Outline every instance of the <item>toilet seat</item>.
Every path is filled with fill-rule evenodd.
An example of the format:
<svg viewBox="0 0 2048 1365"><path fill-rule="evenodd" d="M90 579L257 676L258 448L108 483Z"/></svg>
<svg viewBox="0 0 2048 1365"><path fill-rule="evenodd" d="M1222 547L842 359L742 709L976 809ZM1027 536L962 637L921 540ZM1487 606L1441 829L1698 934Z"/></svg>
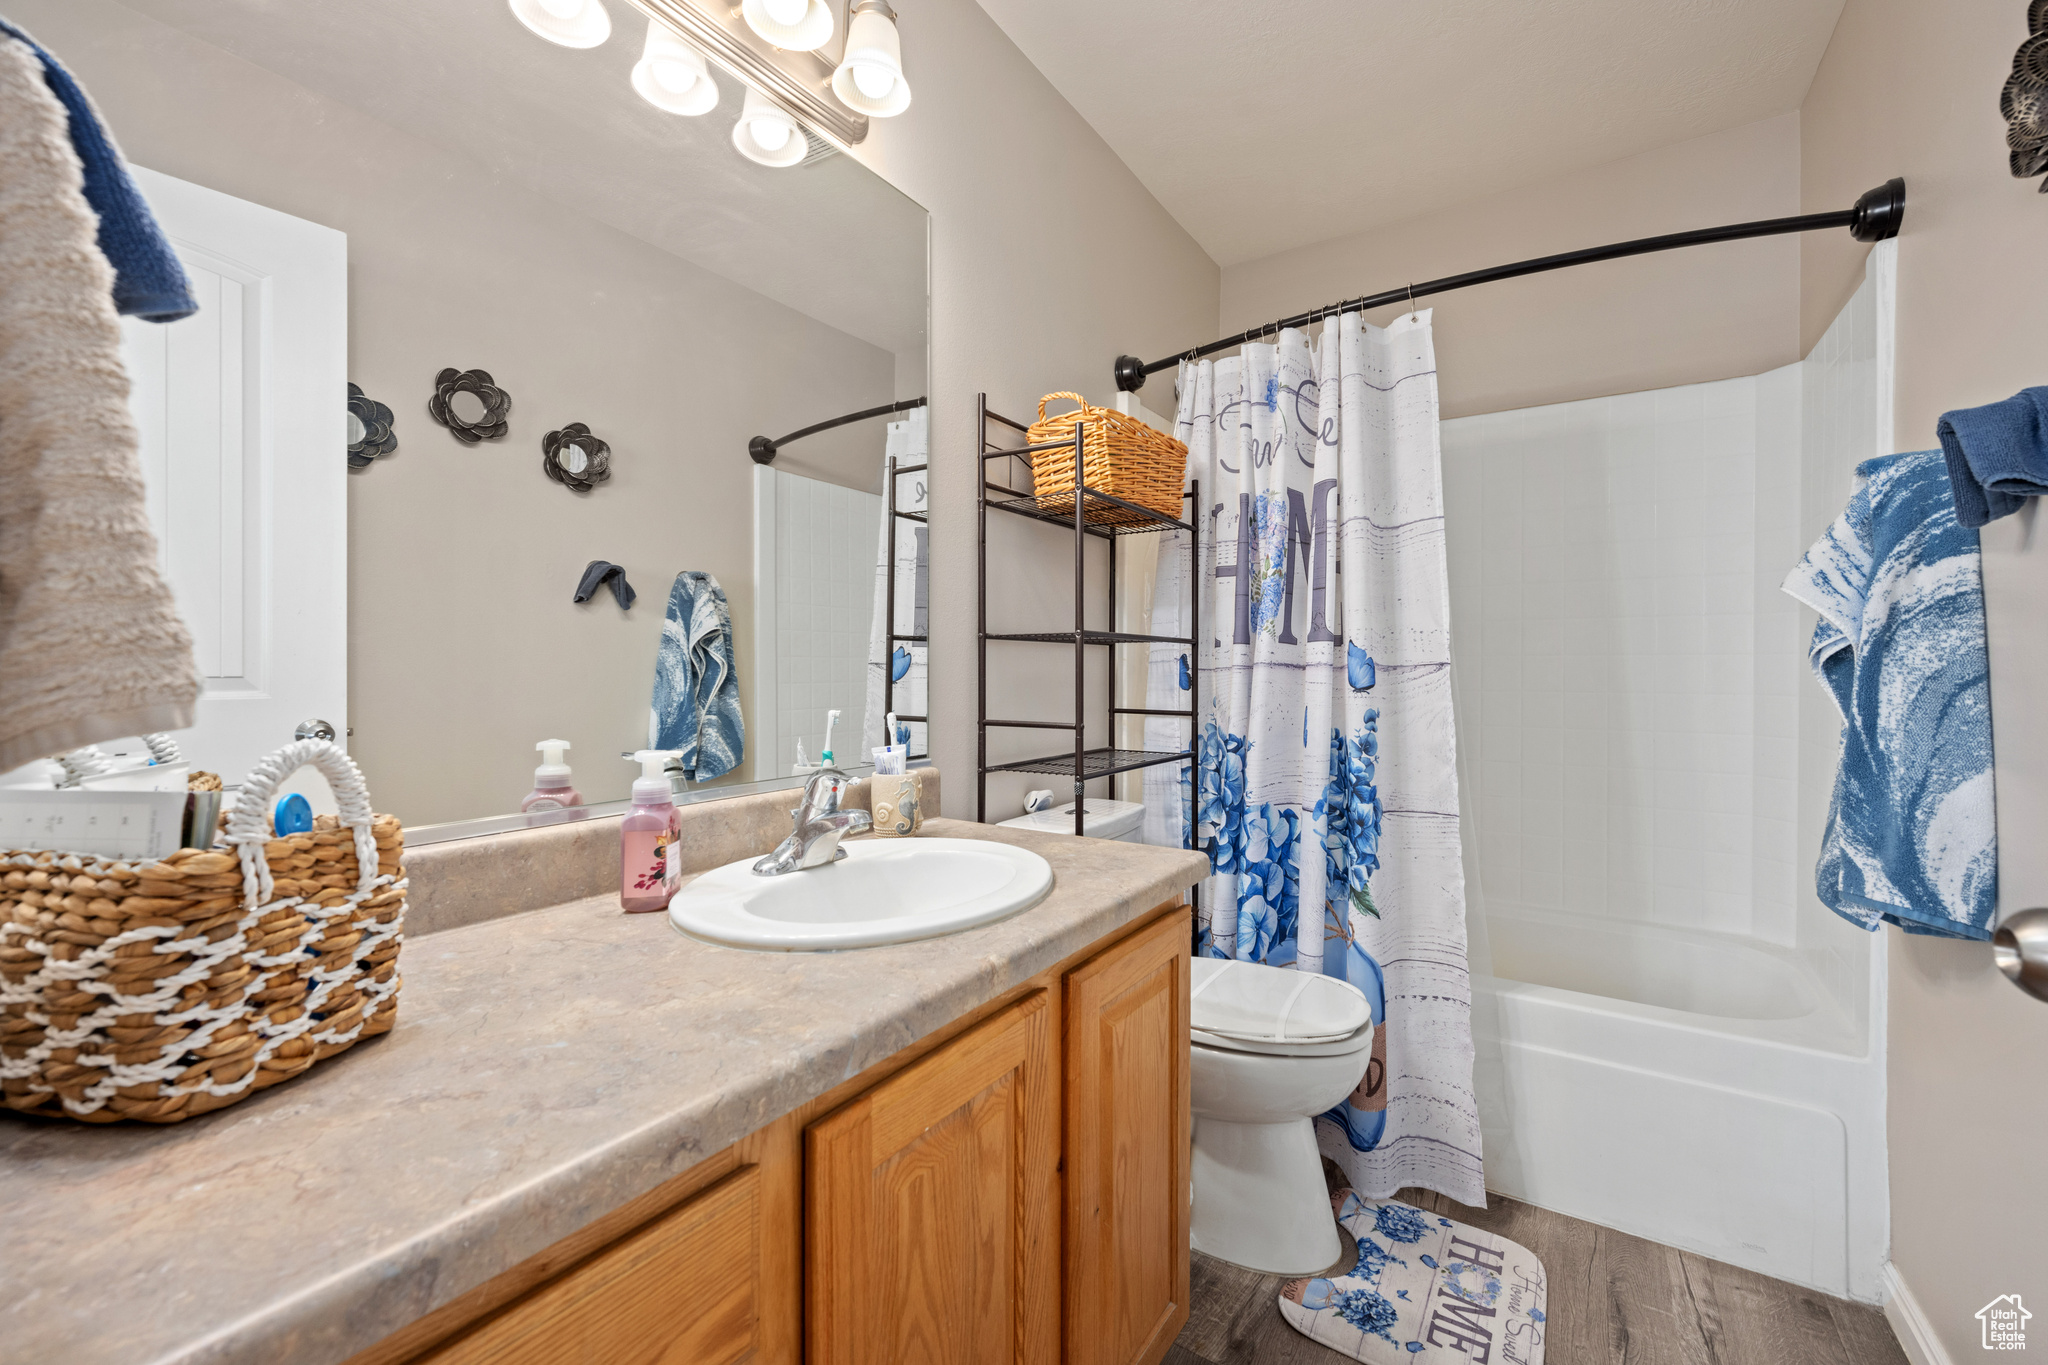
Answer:
<svg viewBox="0 0 2048 1365"><path fill-rule="evenodd" d="M1190 1032L1191 1044L1196 1047L1259 1055L1297 1057L1337 1056L1370 1048L1372 1037L1372 1027L1369 1022L1352 1034L1340 1039L1320 1041L1278 1041L1232 1038L1195 1029Z"/></svg>
<svg viewBox="0 0 2048 1365"><path fill-rule="evenodd" d="M1343 1052L1360 1031L1371 1028L1370 1008L1363 993L1346 981L1318 973L1225 959L1195 958L1191 965L1191 1038L1198 1043L1244 1051L1271 1051L1281 1055L1318 1055L1301 1048L1332 1043L1331 1052Z"/></svg>

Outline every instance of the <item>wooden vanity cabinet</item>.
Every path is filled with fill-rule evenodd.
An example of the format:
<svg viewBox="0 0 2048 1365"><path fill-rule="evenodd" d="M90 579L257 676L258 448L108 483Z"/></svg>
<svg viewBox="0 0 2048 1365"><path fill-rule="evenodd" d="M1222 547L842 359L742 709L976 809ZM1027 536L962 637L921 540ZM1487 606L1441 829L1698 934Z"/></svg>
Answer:
<svg viewBox="0 0 2048 1365"><path fill-rule="evenodd" d="M813 1124L806 1131L806 1331L809 1365L1055 1365L1059 1358L1059 1092L1055 1042L1058 1021L1050 991L1038 990Z"/></svg>
<svg viewBox="0 0 2048 1365"><path fill-rule="evenodd" d="M1189 1315L1189 934L1185 906L1164 906L1133 931L1043 973L957 1024L813 1101L348 1361L350 1365L1060 1365L1158 1365Z"/></svg>
<svg viewBox="0 0 2048 1365"><path fill-rule="evenodd" d="M1190 936L1184 916L1165 916L1068 973L1065 979L1064 1183L1066 1283L1063 1317L1066 1365L1152 1365L1163 1357L1189 1315L1190 1118L1189 1089Z"/></svg>

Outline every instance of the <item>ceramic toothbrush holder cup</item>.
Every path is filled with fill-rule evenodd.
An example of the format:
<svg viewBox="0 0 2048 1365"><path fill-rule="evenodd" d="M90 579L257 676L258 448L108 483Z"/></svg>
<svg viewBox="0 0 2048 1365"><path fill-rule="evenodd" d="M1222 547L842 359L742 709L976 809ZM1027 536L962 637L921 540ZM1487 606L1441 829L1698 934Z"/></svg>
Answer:
<svg viewBox="0 0 2048 1365"><path fill-rule="evenodd" d="M923 823L915 774L876 775L870 779L870 809L874 834L881 837L912 837Z"/></svg>

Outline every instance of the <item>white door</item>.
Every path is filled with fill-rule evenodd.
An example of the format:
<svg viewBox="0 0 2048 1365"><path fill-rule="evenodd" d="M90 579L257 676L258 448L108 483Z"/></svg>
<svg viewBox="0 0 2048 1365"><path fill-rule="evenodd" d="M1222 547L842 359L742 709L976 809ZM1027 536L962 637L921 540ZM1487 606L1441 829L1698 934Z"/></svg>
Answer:
<svg viewBox="0 0 2048 1365"><path fill-rule="evenodd" d="M189 762L237 783L263 754L290 740L300 720L325 718L345 740L347 728L346 454L347 262L344 233L139 167L133 174L190 274L200 311L169 325L123 318L123 337L150 511L166 576L194 639L204 686L194 727L176 736Z"/></svg>

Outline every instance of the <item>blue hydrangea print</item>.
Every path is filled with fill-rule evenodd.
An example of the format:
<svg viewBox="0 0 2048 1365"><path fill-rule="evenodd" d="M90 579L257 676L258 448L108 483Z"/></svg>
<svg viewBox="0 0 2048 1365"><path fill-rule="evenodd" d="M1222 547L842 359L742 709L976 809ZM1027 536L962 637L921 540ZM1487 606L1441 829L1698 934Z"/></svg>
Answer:
<svg viewBox="0 0 2048 1365"><path fill-rule="evenodd" d="M1252 632L1277 637L1287 582L1286 557L1290 515L1286 492L1258 493L1251 509L1253 519L1249 592Z"/></svg>
<svg viewBox="0 0 2048 1365"><path fill-rule="evenodd" d="M1379 914L1369 892L1369 876L1379 868L1378 849L1384 812L1376 786L1376 762L1378 754L1378 709L1366 710L1357 735L1347 739L1340 730L1332 730L1329 779L1312 812L1325 853L1329 887L1347 887L1350 907L1377 918Z"/></svg>
<svg viewBox="0 0 2048 1365"><path fill-rule="evenodd" d="M1390 1344L1396 1344L1388 1329L1398 1324L1398 1311L1391 1301L1373 1290L1341 1290L1332 1296L1332 1306L1343 1320L1364 1333L1379 1336Z"/></svg>
<svg viewBox="0 0 2048 1365"><path fill-rule="evenodd" d="M1397 1203L1389 1203L1377 1208L1374 1221L1375 1230L1393 1242L1408 1244L1418 1242L1429 1228L1425 1218L1417 1209Z"/></svg>
<svg viewBox="0 0 2048 1365"><path fill-rule="evenodd" d="M1244 840L1238 858L1239 889L1238 896L1239 920L1237 956L1250 962L1275 962L1292 954L1277 951L1298 941L1299 877L1295 848L1299 825L1299 812L1263 803L1247 812L1240 826Z"/></svg>

